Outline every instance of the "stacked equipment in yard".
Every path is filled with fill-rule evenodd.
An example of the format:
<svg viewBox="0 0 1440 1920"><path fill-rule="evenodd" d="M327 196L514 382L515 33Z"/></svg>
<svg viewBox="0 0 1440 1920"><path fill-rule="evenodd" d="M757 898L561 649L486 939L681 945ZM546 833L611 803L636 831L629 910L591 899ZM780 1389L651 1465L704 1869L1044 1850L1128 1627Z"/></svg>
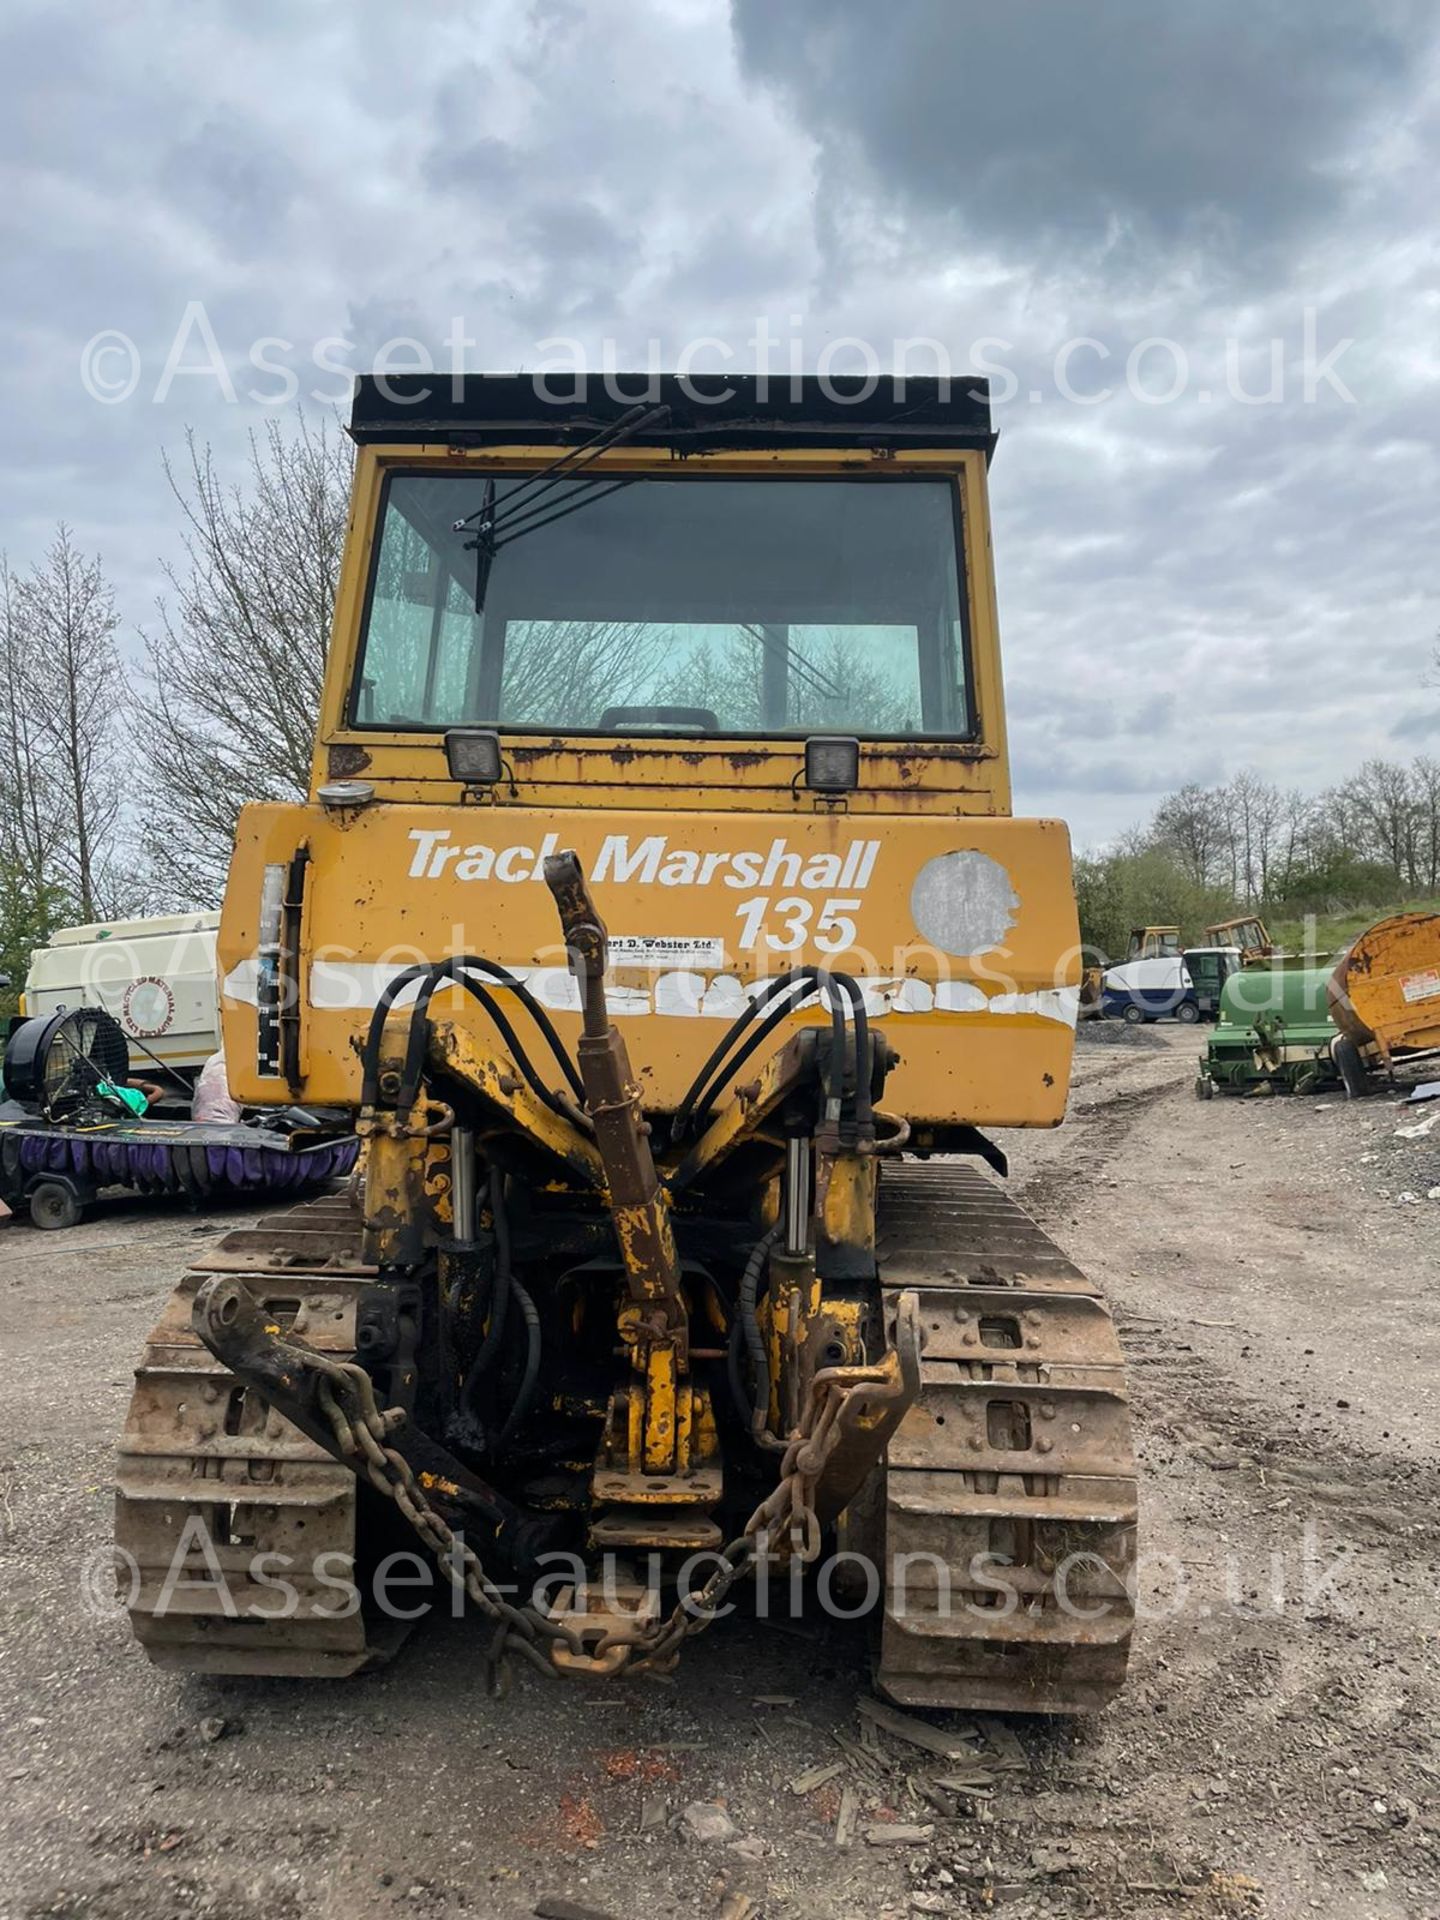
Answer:
<svg viewBox="0 0 1440 1920"><path fill-rule="evenodd" d="M1327 1002L1329 970L1251 966L1231 974L1221 993L1219 1021L1201 1058L1195 1093L1202 1098L1212 1098L1215 1091L1246 1092L1265 1086L1303 1094L1334 1084L1338 1074L1331 1050L1337 1036Z"/></svg>
<svg viewBox="0 0 1440 1920"><path fill-rule="evenodd" d="M1241 964L1241 950L1233 947L1188 948L1182 954L1133 960L1105 970L1101 980L1100 1012L1137 1024L1172 1016L1184 1025L1217 1015L1223 983Z"/></svg>
<svg viewBox="0 0 1440 1920"><path fill-rule="evenodd" d="M4 1102L0 1106L0 1196L14 1212L27 1211L34 1225L52 1230L76 1225L102 1188L122 1187L145 1193L174 1193L196 1203L248 1193L309 1191L354 1167L359 1143L351 1132L337 1138L321 1115L297 1109L265 1116L264 1125L176 1123L143 1118L144 1097L128 1092L129 1055L125 1037L117 1022L101 1010L84 1008L23 1021L12 1032L4 1056Z"/></svg>
<svg viewBox="0 0 1440 1920"><path fill-rule="evenodd" d="M220 1043L215 947L220 914L205 912L56 929L46 947L32 951L21 1007L27 1017L57 1013L84 1007L101 1008L111 1015L150 1064L163 1067L181 1084L192 1081Z"/></svg>
<svg viewBox="0 0 1440 1920"><path fill-rule="evenodd" d="M1105 970L1102 983L1101 1010L1106 1017L1123 1018L1135 1024L1174 1014L1187 996L1187 981L1183 960L1177 955L1136 959Z"/></svg>

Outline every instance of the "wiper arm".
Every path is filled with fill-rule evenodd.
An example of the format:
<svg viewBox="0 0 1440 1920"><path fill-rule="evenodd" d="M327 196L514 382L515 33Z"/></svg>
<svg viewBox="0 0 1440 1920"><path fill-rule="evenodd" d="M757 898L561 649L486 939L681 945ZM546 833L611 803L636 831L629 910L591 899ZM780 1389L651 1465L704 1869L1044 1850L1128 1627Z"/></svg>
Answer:
<svg viewBox="0 0 1440 1920"><path fill-rule="evenodd" d="M452 523L452 532L460 533L473 524L475 533L465 546L477 552L475 611L482 614L493 560L503 546L586 505L609 496L641 476L628 476L593 491L588 487L561 495L558 502L549 498L557 486L571 481L600 455L671 415L669 406L637 404L614 422L531 477L506 498L503 512L497 514L495 480L487 479L480 509Z"/></svg>
<svg viewBox="0 0 1440 1920"><path fill-rule="evenodd" d="M842 689L801 653L799 649L788 637L772 642L762 628L750 623L744 623L741 630L749 634L764 647L777 645L803 686L808 683L808 689L824 699L837 699L842 697Z"/></svg>

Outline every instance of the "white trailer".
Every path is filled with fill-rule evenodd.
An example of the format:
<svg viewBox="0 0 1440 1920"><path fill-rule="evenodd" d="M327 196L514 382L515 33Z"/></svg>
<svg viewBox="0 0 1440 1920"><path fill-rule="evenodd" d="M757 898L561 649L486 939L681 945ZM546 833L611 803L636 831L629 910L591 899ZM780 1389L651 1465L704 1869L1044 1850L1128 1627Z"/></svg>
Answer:
<svg viewBox="0 0 1440 1920"><path fill-rule="evenodd" d="M191 1082L220 1043L216 962L218 913L206 912L57 929L47 947L33 950L21 1004L24 1014L37 1015L85 1006L100 1006L114 1016L132 1042L132 1072L141 1079L156 1059Z"/></svg>

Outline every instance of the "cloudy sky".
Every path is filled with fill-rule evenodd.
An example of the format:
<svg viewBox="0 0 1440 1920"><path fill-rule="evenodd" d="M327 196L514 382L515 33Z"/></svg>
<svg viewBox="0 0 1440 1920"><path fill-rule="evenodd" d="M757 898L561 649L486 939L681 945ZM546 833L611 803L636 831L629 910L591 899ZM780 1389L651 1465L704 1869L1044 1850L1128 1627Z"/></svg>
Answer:
<svg viewBox="0 0 1440 1920"><path fill-rule="evenodd" d="M1424 685L1436 633L1440 302L1440 10L1422 0L686 0L137 0L129 7L8 0L0 7L1 543L23 564L63 516L105 561L132 631L145 625L176 537L160 464L192 425L229 462L286 393L250 356L293 369L303 404L319 411L346 383L314 362L366 366L384 342L409 336L445 366L456 327L472 368L536 367L556 336L637 367L713 335L744 368L760 321L778 343L772 364L861 366L855 341L940 340L956 368L989 363L1002 439L991 479L1019 808L1063 814L1088 843L1144 816L1169 787L1251 766L1281 783L1317 788L1370 754L1440 753L1440 695Z"/></svg>

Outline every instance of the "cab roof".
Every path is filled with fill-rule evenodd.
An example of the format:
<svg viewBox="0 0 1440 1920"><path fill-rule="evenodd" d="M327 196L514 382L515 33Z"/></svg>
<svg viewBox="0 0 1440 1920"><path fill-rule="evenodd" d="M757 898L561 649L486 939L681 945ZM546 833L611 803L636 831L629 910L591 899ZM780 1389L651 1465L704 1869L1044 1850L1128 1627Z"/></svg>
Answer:
<svg viewBox="0 0 1440 1920"><path fill-rule="evenodd" d="M866 449L929 448L995 450L988 381L963 374L952 379L883 376L872 388L866 375L701 375L452 374L437 372L358 376L348 432L360 444L442 442L460 446L580 443L613 426L639 402L669 407L669 415L627 437L627 443L670 446L681 452L780 445Z"/></svg>

